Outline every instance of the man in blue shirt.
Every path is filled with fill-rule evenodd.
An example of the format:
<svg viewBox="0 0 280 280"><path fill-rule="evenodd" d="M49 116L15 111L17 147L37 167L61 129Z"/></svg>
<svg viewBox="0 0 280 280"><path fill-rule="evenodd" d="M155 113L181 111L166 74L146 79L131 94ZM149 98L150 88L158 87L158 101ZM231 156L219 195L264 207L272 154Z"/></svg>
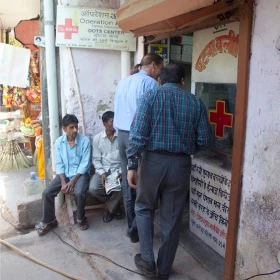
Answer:
<svg viewBox="0 0 280 280"><path fill-rule="evenodd" d="M131 127L127 152L128 164L128 183L133 189L137 189L137 196L135 204L136 219L140 242L140 253L135 256L135 264L147 276L156 278L158 270L158 279L168 279L175 256L179 241L183 210L189 189L191 168L191 157L197 150L214 144L214 136L208 118L205 106L199 98L185 91L181 88L184 82L185 71L182 65L171 64L164 67L160 74L160 79L163 86L158 89L152 90L144 94L135 114ZM159 250L156 267L153 249L153 226L155 209L158 203L160 198L160 211L162 244ZM137 177L136 172L140 156L140 162Z"/></svg>
<svg viewBox="0 0 280 280"><path fill-rule="evenodd" d="M69 194L74 193L77 204L77 220L82 231L88 229L88 224L84 209L85 205L86 193L89 186L90 152L90 141L88 137L78 133L78 120L76 116L67 114L63 117L62 122L63 130L65 134L57 139L55 145L55 158L56 176L50 184L44 191L42 196L43 204L43 216L42 221L36 224L35 228L39 235L43 235L50 231L54 227L58 225L55 215L55 210L54 199L61 190L65 194Z"/></svg>
<svg viewBox="0 0 280 280"><path fill-rule="evenodd" d="M128 225L128 233L133 243L138 242L139 240L135 218L134 208L135 204L136 192L128 186L127 179L127 163L126 152L128 141L130 126L141 97L145 92L159 87L157 80L161 69L163 66L163 60L158 54L147 54L142 58L141 63L137 65L133 71L134 74L121 80L118 84L115 92L114 109L115 113L114 120L114 126L118 132L118 141L122 173L122 187L123 197L126 214Z"/></svg>

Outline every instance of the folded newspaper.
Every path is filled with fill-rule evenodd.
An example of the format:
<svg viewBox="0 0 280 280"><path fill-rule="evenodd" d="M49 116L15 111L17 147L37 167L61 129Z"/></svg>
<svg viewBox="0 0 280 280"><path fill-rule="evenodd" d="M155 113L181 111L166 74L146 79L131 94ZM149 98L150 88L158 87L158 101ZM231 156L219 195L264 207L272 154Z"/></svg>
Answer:
<svg viewBox="0 0 280 280"><path fill-rule="evenodd" d="M106 194L110 194L112 192L121 191L121 187L120 180L118 177L119 175L117 171L107 176L107 180L105 182L105 188Z"/></svg>

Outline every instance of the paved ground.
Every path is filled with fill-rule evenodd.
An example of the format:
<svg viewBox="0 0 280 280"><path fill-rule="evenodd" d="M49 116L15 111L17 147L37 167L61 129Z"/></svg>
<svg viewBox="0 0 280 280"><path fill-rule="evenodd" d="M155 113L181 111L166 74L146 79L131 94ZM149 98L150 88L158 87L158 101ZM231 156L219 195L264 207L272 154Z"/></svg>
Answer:
<svg viewBox="0 0 280 280"><path fill-rule="evenodd" d="M32 230L30 233L22 234L8 226L5 221L1 218L1 238L5 236L3 233L3 228L14 236L5 240L16 246L28 254L59 269L71 274L75 275L82 279L103 279L122 280L131 279L140 280L146 278L137 274L137 270L133 261L134 255L139 252L139 243L133 245L125 235L126 224L124 219L120 221L114 220L108 224L104 224L102 220L102 209L91 210L87 212L90 225L90 229L86 231L81 231L76 224L72 228L67 222L65 209L61 209L60 216L64 222L52 232L42 237L38 237L36 232ZM62 276L26 259L3 245L0 245L1 253L0 267L1 275L0 279L7 280L19 279L26 280L44 279L49 280L68 279ZM214 280L216 279L179 245L173 269L171 280ZM97 254L106 257L123 266L135 272L128 271L102 258L96 256L79 253L61 241L60 238L64 241L72 245L80 251ZM157 251L160 242L158 226L156 224L155 237L155 252Z"/></svg>
<svg viewBox="0 0 280 280"><path fill-rule="evenodd" d="M126 234L126 222L124 218L120 221L114 220L106 225L102 220L103 209L87 210L87 216L89 221L90 227L87 231L81 231L77 225L70 226L67 211L65 206L57 212L60 224L54 231L49 233L45 236L39 237L33 229L21 231L15 230L0 214L0 237L21 249L29 255L68 273L75 275L80 279L89 280L95 279L118 280L125 280L130 279L141 280L148 279L138 274L133 260L135 254L139 252L139 243L132 244ZM68 279L63 276L31 261L2 245L0 245L0 280L32 280L45 279L47 280ZM185 246L186 242L182 242L178 249L173 267L173 271L170 280L216 280L221 278L215 277L204 267L197 261L198 257L188 252L188 246ZM12 188L21 190L22 184L26 176L20 177L24 172L17 172L4 174L0 172L0 182L4 182L7 190L4 194L8 202L6 206L10 208L12 213L16 212L16 203L23 198L18 193L13 195ZM160 245L160 235L158 222L155 222L155 255ZM92 254L86 254L80 253L63 242L69 243L81 252L86 252ZM115 264L107 260L113 260ZM29 170L25 171L29 174Z"/></svg>

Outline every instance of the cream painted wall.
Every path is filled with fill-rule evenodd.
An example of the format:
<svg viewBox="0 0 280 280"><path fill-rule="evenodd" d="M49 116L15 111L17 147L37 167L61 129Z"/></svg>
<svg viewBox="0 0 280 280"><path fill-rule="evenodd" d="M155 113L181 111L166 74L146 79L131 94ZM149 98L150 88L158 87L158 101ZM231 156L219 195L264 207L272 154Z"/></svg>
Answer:
<svg viewBox="0 0 280 280"><path fill-rule="evenodd" d="M63 114L70 113L76 114L80 122L80 129L82 132L82 121L84 117L86 135L91 138L102 130L103 126L101 119L102 114L108 110L113 110L114 92L117 84L121 77L121 51L115 51L92 49L74 48L70 49L64 47L60 47L60 60L61 82L62 108ZM89 1L77 0L70 1L68 0L61 0L60 3L64 5L90 7L119 8L119 0L93 0ZM83 107L84 115L81 113L80 99ZM76 73L76 78L74 74L73 66L75 67ZM72 52L73 60L72 60L70 51Z"/></svg>
<svg viewBox="0 0 280 280"><path fill-rule="evenodd" d="M280 162L280 27L280 1L255 0L255 18L253 26L251 53L249 91L249 98L244 166L240 226L239 230L235 279L243 279L259 273L266 273L280 269L280 174L279 170ZM280 273L272 275L258 278L269 280L280 280Z"/></svg>
<svg viewBox="0 0 280 280"><path fill-rule="evenodd" d="M0 28L4 29L9 28L13 29L21 20L26 20L37 17L38 14L40 14L40 0L1 0L0 3Z"/></svg>

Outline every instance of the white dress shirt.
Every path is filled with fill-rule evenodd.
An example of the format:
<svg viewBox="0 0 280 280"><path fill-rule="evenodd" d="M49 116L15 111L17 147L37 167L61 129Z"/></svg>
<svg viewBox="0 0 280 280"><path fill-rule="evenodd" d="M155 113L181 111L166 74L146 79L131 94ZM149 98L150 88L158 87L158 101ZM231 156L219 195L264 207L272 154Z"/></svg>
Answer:
<svg viewBox="0 0 280 280"><path fill-rule="evenodd" d="M106 134L105 130L95 136L93 140L93 164L95 168L95 171L100 175L110 170L111 172L112 173L118 170L119 173L121 173L120 159L118 147L118 143L116 134L114 134L114 137L112 141L110 141Z"/></svg>

